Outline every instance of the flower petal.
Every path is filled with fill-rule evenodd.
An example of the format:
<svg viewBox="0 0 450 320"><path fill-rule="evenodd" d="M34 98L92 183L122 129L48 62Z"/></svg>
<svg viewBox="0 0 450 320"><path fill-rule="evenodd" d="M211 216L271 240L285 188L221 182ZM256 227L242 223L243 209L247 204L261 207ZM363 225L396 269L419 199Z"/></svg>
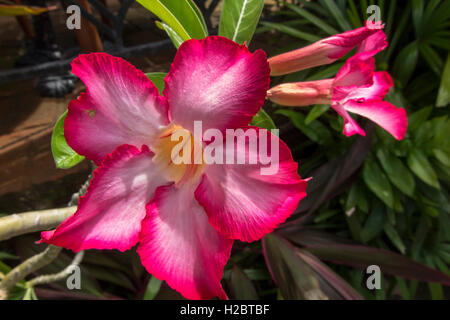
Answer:
<svg viewBox="0 0 450 320"><path fill-rule="evenodd" d="M167 124L167 108L165 100L159 96L157 89L142 71L138 70L126 61L120 58L111 56L105 53L93 53L78 56L72 63L72 72L82 79L87 88L86 92L69 104L69 110L65 123L65 136L68 143L74 150L92 160L99 166L104 156L111 152L120 145L125 144L140 146L144 144L149 145L158 133L160 127Z"/></svg>
<svg viewBox="0 0 450 320"><path fill-rule="evenodd" d="M194 121L202 121L203 129L214 128L218 129L246 127L264 103L270 80L268 63L265 53L261 49L251 54L245 45L239 45L232 41L223 37L211 36L201 40L192 39L184 42L179 48L169 73L165 79L166 84L163 96L167 97L170 109L171 120L192 132Z"/></svg>
<svg viewBox="0 0 450 320"><path fill-rule="evenodd" d="M343 134L347 136L351 136L355 134L359 134L360 135L365 136L365 132L357 123L352 117L344 108L340 103L333 103L331 106L338 114L342 116L344 120L343 133Z"/></svg>
<svg viewBox="0 0 450 320"><path fill-rule="evenodd" d="M276 136L263 129L252 127L245 131L237 132L238 140L243 137L246 143L236 143L224 150L225 158L230 152L234 152L234 164L211 164L207 166L201 182L195 193L196 198L208 214L210 223L226 237L250 242L258 239L271 232L291 215L302 198L306 196L306 180L301 180L297 172L298 165L293 160L289 148ZM261 147L257 148L250 145L251 138L245 140L245 135L251 134L251 129L255 130L256 139L263 139L268 155L273 158L272 165L278 164L278 168L272 167L272 172L266 171L263 176L261 168L266 167L263 163ZM237 158L242 156L244 164L238 164ZM256 159L256 164L249 164L251 159ZM274 146L274 150L270 149Z"/></svg>
<svg viewBox="0 0 450 320"><path fill-rule="evenodd" d="M128 250L138 242L141 226L141 222L144 218L146 213L145 208L146 203L152 198L156 187L167 182L158 175L158 171L151 166L153 154L145 145L141 150L133 146L123 145L105 158L101 166L95 171L86 195L80 199L77 212L66 220L54 230L42 233L40 241L76 251L88 249L116 249L123 251Z"/></svg>
<svg viewBox="0 0 450 320"><path fill-rule="evenodd" d="M387 39L386 35L383 30L379 30L373 34L365 39L360 45L358 48L357 53L366 52L368 55L373 56L377 54L379 52L385 49L388 45L387 41L385 40Z"/></svg>
<svg viewBox="0 0 450 320"><path fill-rule="evenodd" d="M373 57L367 56L363 53L355 55L348 59L344 65L337 74L334 81L334 87L348 86L352 89L362 86L372 85L373 81L373 75L375 71L375 61ZM341 96L336 99L341 99Z"/></svg>
<svg viewBox="0 0 450 320"><path fill-rule="evenodd" d="M393 85L393 81L391 77L388 73L383 71L373 73L373 81L372 85L368 86L364 86L356 88L352 88L340 87L334 89L333 95L334 99L345 96L346 97L342 99L344 103L347 100L357 100L362 102L372 100L383 100L386 94L389 92ZM344 95L339 94L347 89Z"/></svg>
<svg viewBox="0 0 450 320"><path fill-rule="evenodd" d="M157 278L165 281L173 288L189 299L210 299L217 296L223 299L227 297L220 284L224 267L229 257L233 241L222 236L209 224L207 215L194 198L193 192L195 188L184 185L181 189L173 185L158 188L152 201L147 204L147 215L142 224L140 243L137 250L146 269Z"/></svg>
<svg viewBox="0 0 450 320"><path fill-rule="evenodd" d="M405 109L401 108L398 108L390 103L385 101L368 101L360 103L354 100L350 100L345 103L344 108L348 111L362 116L371 120L386 130L398 140L402 140L406 134L407 126L407 117Z"/></svg>

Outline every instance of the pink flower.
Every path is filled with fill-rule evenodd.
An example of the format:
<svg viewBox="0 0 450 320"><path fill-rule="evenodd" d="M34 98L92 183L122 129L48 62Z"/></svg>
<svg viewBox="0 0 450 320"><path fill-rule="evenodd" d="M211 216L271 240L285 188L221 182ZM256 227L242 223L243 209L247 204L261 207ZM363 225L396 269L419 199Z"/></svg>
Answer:
<svg viewBox="0 0 450 320"><path fill-rule="evenodd" d="M316 42L308 46L272 57L268 60L271 70L271 75L275 76L287 74L307 69L318 66L332 63L342 57L355 47L360 44L359 51L369 51L375 49L374 44L380 50L387 46L387 42L381 43L374 40L378 37L382 37L384 33L381 29L385 26L380 23L376 24L368 23L367 26L329 37ZM365 44L361 45L362 41Z"/></svg>
<svg viewBox="0 0 450 320"><path fill-rule="evenodd" d="M406 135L407 123L407 115L404 109L396 107L390 103L382 100L394 84L388 72L375 72L375 61L373 56L385 47L386 40L383 32L379 31L362 42L356 54L347 60L334 79L330 79L306 82L280 84L269 90L267 96L270 100L281 105L292 106L304 106L314 104L328 104L344 118L344 125L343 132L347 137L355 134L366 135L348 112L354 113L369 119L383 128L400 141Z"/></svg>
<svg viewBox="0 0 450 320"><path fill-rule="evenodd" d="M98 164L85 197L81 197L77 212L54 230L42 233L42 241L76 251L88 249L117 249L123 252L138 244L137 250L146 269L156 277L163 280L188 299L227 298L220 283L224 266L230 255L233 239L252 241L259 239L285 221L305 195L306 181L300 178L288 147L274 136L279 142L279 168L277 174L269 176L260 175L261 164L175 164L171 156L173 144L168 137L181 127L192 132L195 120L203 121L203 129L214 128L220 130L242 128L244 135L249 128L249 122L263 104L269 84L269 69L265 53L261 49L251 54L248 49L222 37L209 37L202 40L190 40L183 43L177 53L169 73L165 79L164 97L160 96L157 90L144 74L122 59L102 53L81 55L72 62L72 71L85 83L87 90L78 99L71 102L65 124L65 134L68 144L75 150ZM235 143L234 152L250 158L252 151Z"/></svg>

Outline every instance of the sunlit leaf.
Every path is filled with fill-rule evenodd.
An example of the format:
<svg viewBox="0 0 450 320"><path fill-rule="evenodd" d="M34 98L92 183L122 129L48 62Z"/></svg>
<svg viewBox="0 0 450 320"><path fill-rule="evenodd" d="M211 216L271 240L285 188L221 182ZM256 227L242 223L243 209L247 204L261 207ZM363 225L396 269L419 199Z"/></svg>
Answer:
<svg viewBox="0 0 450 320"><path fill-rule="evenodd" d="M147 73L145 74L153 83L157 88L159 92L160 96L161 94L162 96L165 85L164 78L166 77L167 73L159 72L153 72L151 73Z"/></svg>
<svg viewBox="0 0 450 320"><path fill-rule="evenodd" d="M162 281L158 279L153 276L152 275L147 285L147 287L145 293L143 297L143 300L152 300L155 298L159 291L162 283Z"/></svg>
<svg viewBox="0 0 450 320"><path fill-rule="evenodd" d="M183 39L169 26L165 23L163 22L157 21L155 22L158 28L165 31L169 37L176 48L178 49L183 42Z"/></svg>
<svg viewBox="0 0 450 320"><path fill-rule="evenodd" d="M264 0L224 0L219 25L219 35L226 37L240 44L245 42L249 43L254 33L260 17L264 4Z"/></svg>
<svg viewBox="0 0 450 320"><path fill-rule="evenodd" d="M251 122L251 125L266 129L267 130L276 129L276 126L271 117L262 109L260 109L258 113L254 116Z"/></svg>
<svg viewBox="0 0 450 320"><path fill-rule="evenodd" d="M51 147L54 160L57 167L63 169L68 169L76 165L84 159L84 157L75 152L67 143L64 134L64 121L67 115L67 110L58 120L55 125L52 136L51 141Z"/></svg>
<svg viewBox="0 0 450 320"><path fill-rule="evenodd" d="M139 3L157 16L179 36L184 41L188 40L192 38L197 39L205 38L208 34L203 19L194 8L195 4L189 0L138 0Z"/></svg>

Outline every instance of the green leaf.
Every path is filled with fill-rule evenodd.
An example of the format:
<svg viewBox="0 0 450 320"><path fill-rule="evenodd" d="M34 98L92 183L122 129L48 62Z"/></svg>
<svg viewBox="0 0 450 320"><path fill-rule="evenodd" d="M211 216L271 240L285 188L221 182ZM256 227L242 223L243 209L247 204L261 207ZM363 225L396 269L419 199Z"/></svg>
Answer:
<svg viewBox="0 0 450 320"><path fill-rule="evenodd" d="M23 298L23 300L38 300L37 296L36 295L33 287L28 287L26 290L25 294Z"/></svg>
<svg viewBox="0 0 450 320"><path fill-rule="evenodd" d="M445 166L450 167L450 155L444 151L439 149L433 149L433 154L437 160L438 160Z"/></svg>
<svg viewBox="0 0 450 320"><path fill-rule="evenodd" d="M231 290L233 294L234 299L241 300L257 300L259 299L255 288L250 280L247 276L241 269L234 265L231 272L230 281Z"/></svg>
<svg viewBox="0 0 450 320"><path fill-rule="evenodd" d="M329 25L324 21L308 11L298 6L292 5L294 4L287 3L286 5L292 10L324 31L330 35L334 35L339 33L339 31L338 31Z"/></svg>
<svg viewBox="0 0 450 320"><path fill-rule="evenodd" d="M392 224L388 221L387 221L384 226L384 230L386 234L397 249L403 254L405 254L406 250L405 246L400 236L397 231Z"/></svg>
<svg viewBox="0 0 450 320"><path fill-rule="evenodd" d="M197 39L205 38L208 34L203 17L199 13L198 9L194 8L195 4L190 0L138 0L139 3L157 16L179 36L184 41L188 40L192 38Z"/></svg>
<svg viewBox="0 0 450 320"><path fill-rule="evenodd" d="M155 298L159 291L162 283L162 281L158 279L153 276L152 275L147 285L147 287L145 293L143 297L143 300L152 300Z"/></svg>
<svg viewBox="0 0 450 320"><path fill-rule="evenodd" d="M300 130L310 139L317 143L322 145L326 145L330 144L333 140L332 134L327 127L317 120L313 121L309 124L305 124L305 116L300 112L288 109L281 109L276 111L277 114L281 114L289 118L296 127Z"/></svg>
<svg viewBox="0 0 450 320"><path fill-rule="evenodd" d="M164 22L156 21L155 23L159 29L164 30L167 34L176 48L178 49L183 42L183 39L169 26L165 23Z"/></svg>
<svg viewBox="0 0 450 320"><path fill-rule="evenodd" d="M422 108L421 109L409 115L408 116L408 130L412 132L419 128L428 118L432 112L433 108L432 106L428 107Z"/></svg>
<svg viewBox="0 0 450 320"><path fill-rule="evenodd" d="M51 139L51 147L54 160L57 168L68 169L76 165L84 159L84 157L76 153L67 143L64 134L64 121L67 115L68 111L66 111L57 121L54 128ZM95 110L89 115L95 116Z"/></svg>
<svg viewBox="0 0 450 320"><path fill-rule="evenodd" d="M153 72L151 73L147 73L145 74L153 83L157 88L159 92L160 96L161 94L162 96L165 85L164 78L166 77L167 73L159 72Z"/></svg>
<svg viewBox="0 0 450 320"><path fill-rule="evenodd" d="M449 104L450 102L450 53L447 57L447 59L444 70L442 74L441 82L436 104L437 107L443 107Z"/></svg>
<svg viewBox="0 0 450 320"><path fill-rule="evenodd" d="M382 232L384 223L386 219L386 215L385 214L382 206L378 205L373 208L372 209L364 225L361 236L363 241L365 243L370 241L377 236Z"/></svg>
<svg viewBox="0 0 450 320"><path fill-rule="evenodd" d="M11 259L18 259L18 257L7 252L0 251L0 260Z"/></svg>
<svg viewBox="0 0 450 320"><path fill-rule="evenodd" d="M265 22L261 22L261 24L268 27L297 38L308 41L309 42L315 42L320 40L321 38L315 35L308 33L300 31L298 29L287 26L281 23Z"/></svg>
<svg viewBox="0 0 450 320"><path fill-rule="evenodd" d="M418 48L417 42L412 42L401 50L396 59L393 67L393 71L394 77L400 81L403 87L408 83L416 67L418 60L419 49Z"/></svg>
<svg viewBox="0 0 450 320"><path fill-rule="evenodd" d="M245 42L249 43L252 38L259 20L264 4L264 0L224 0L219 26L219 35L226 37L240 44Z"/></svg>
<svg viewBox="0 0 450 320"><path fill-rule="evenodd" d="M413 172L423 181L429 185L438 189L440 188L437 176L433 168L425 155L420 149L414 149L409 153L407 161L408 165Z"/></svg>
<svg viewBox="0 0 450 320"><path fill-rule="evenodd" d="M376 154L381 164L389 179L396 187L407 195L412 197L414 192L415 186L415 181L413 176L408 169L399 158L392 154L387 152L383 149L379 149Z"/></svg>
<svg viewBox="0 0 450 320"><path fill-rule="evenodd" d="M330 106L331 105L315 105L308 114L305 120L305 124L309 125L312 122L318 118L327 111L329 110Z"/></svg>
<svg viewBox="0 0 450 320"><path fill-rule="evenodd" d="M365 162L363 169L363 178L365 183L373 193L387 205L388 207L393 208L394 204L394 200L393 191L390 184L388 179L377 163L373 159L369 158Z"/></svg>
<svg viewBox="0 0 450 320"><path fill-rule="evenodd" d="M343 13L342 12L335 2L335 0L322 0L321 2L325 4L331 14L332 15L343 30L350 30L351 28L350 24L348 22L344 17Z"/></svg>
<svg viewBox="0 0 450 320"><path fill-rule="evenodd" d="M251 125L266 129L267 130L276 129L276 126L271 117L262 109L260 109L258 113L254 116L251 122Z"/></svg>

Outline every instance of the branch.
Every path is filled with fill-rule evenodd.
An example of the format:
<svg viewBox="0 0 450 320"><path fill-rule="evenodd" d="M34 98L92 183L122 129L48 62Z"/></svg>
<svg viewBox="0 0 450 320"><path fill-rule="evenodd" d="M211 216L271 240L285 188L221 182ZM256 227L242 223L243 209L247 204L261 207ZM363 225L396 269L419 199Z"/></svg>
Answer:
<svg viewBox="0 0 450 320"><path fill-rule="evenodd" d="M20 235L33 232L51 229L57 226L76 211L76 206L70 206L72 207L46 210L34 211L10 215L0 218L0 241L5 240Z"/></svg>
<svg viewBox="0 0 450 320"><path fill-rule="evenodd" d="M59 272L54 274L45 275L39 276L29 281L28 282L27 284L31 287L38 285L43 284L54 282L65 279L66 277L70 275L73 270L73 267L78 266L81 262L84 256L84 251L79 251L75 256L71 263L66 268Z"/></svg>
<svg viewBox="0 0 450 320"><path fill-rule="evenodd" d="M53 261L58 255L62 249L61 247L57 247L50 244L44 251L36 255L31 257L16 267L12 270L6 275L4 277L0 283L0 300L7 298L9 292L19 281L23 280L26 276L35 271L47 265Z"/></svg>

